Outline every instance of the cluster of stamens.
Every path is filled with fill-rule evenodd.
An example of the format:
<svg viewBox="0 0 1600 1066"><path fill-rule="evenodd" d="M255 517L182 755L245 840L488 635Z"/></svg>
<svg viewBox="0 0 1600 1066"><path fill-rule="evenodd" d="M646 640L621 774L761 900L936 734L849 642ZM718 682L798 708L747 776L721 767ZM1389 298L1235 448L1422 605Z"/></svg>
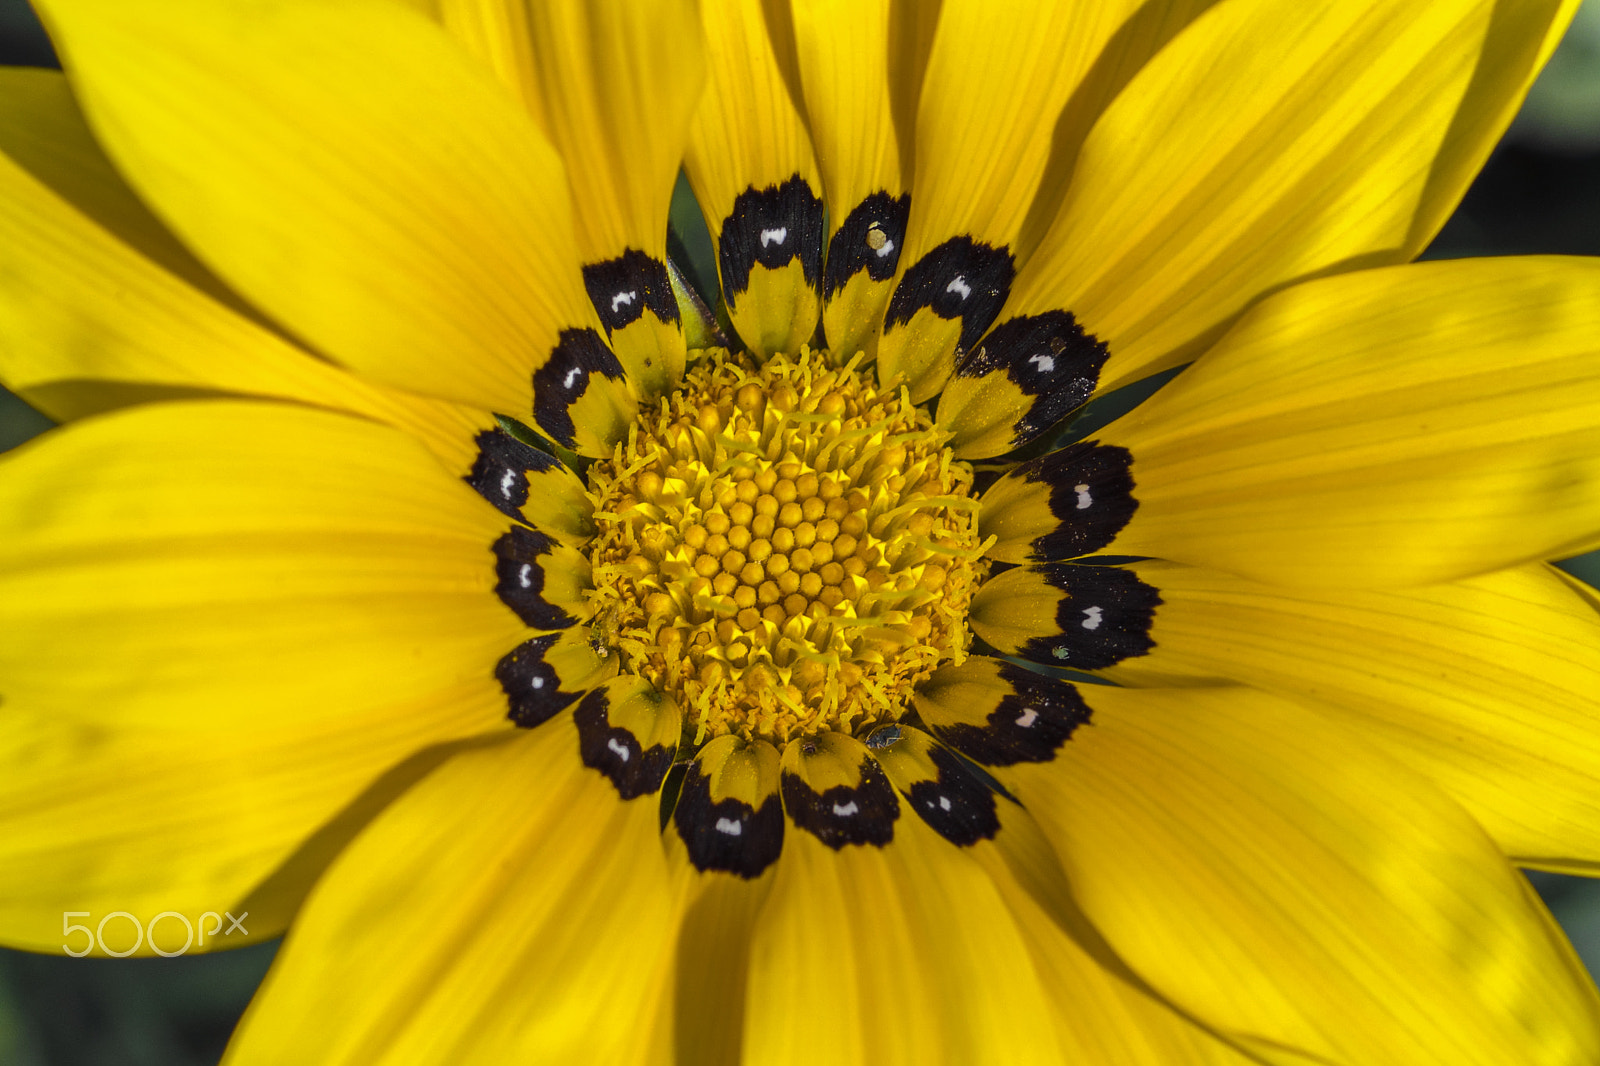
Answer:
<svg viewBox="0 0 1600 1066"><path fill-rule="evenodd" d="M595 646L620 653L629 669L676 698L699 742L725 732L780 741L829 728L859 733L903 713L913 686L942 664L963 659L969 640L965 613L983 572L970 467L952 457L928 416L901 393L880 391L854 364L834 368L824 352L802 351L798 357L776 357L759 366L719 351L699 353L683 387L642 418L614 455L589 470L599 532L591 545Z"/></svg>

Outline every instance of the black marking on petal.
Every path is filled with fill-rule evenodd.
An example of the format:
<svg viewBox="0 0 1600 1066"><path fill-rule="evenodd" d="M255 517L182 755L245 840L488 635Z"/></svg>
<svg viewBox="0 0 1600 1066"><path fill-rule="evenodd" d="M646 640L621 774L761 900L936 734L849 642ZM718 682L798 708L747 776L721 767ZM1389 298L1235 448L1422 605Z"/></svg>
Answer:
<svg viewBox="0 0 1600 1066"><path fill-rule="evenodd" d="M957 756L936 744L929 749L928 756L938 770L936 779L917 782L911 786L908 797L911 805L929 826L948 840L960 846L970 846L984 839L992 839L1000 828L995 795Z"/></svg>
<svg viewBox="0 0 1600 1066"><path fill-rule="evenodd" d="M902 248L909 213L910 195L905 193L896 198L884 190L869 195L849 213L829 243L825 271L824 294L830 298L858 272L865 270L873 281L884 281L893 277Z"/></svg>
<svg viewBox="0 0 1600 1066"><path fill-rule="evenodd" d="M1127 524L1139 506L1133 495L1132 454L1125 448L1084 440L1020 465L1013 473L1033 483L1044 482L1049 489L1048 506L1060 523L1056 530L1032 540L1032 557L1042 562L1074 558L1093 553L1108 545Z"/></svg>
<svg viewBox="0 0 1600 1066"><path fill-rule="evenodd" d="M659 743L646 750L630 730L610 725L607 711L609 704L606 690L602 688L589 692L574 711L573 718L578 730L580 754L585 765L607 777L616 788L622 799L629 800L657 792L671 767L675 750Z"/></svg>
<svg viewBox="0 0 1600 1066"><path fill-rule="evenodd" d="M1092 712L1075 687L1010 663L1000 663L997 676L1012 689L989 715L985 727L962 723L933 727L939 738L978 763L989 766L1005 766L1025 762L1047 762L1080 725L1089 723Z"/></svg>
<svg viewBox="0 0 1600 1066"><path fill-rule="evenodd" d="M692 864L702 872L717 870L732 873L746 879L756 878L778 859L782 849L784 830L782 807L777 794L766 796L758 809L736 798L725 798L713 803L710 792L710 779L700 773L699 761L689 763L672 819Z"/></svg>
<svg viewBox="0 0 1600 1066"><path fill-rule="evenodd" d="M549 634L529 639L499 660L494 674L509 699L508 717L519 727L532 728L541 724L579 698L582 692L568 692L560 689L561 680L553 666L545 660L545 655L559 638L559 634Z"/></svg>
<svg viewBox="0 0 1600 1066"><path fill-rule="evenodd" d="M919 309L928 308L941 318L963 320L957 351L967 351L998 316L1009 293L1015 273L1013 258L1006 247L996 248L962 235L945 241L924 256L906 272L887 305L885 329L906 324Z"/></svg>
<svg viewBox="0 0 1600 1066"><path fill-rule="evenodd" d="M1014 443L1019 446L1038 436L1090 398L1109 353L1104 343L1082 329L1072 314L1059 310L1007 320L984 337L976 349L955 368L958 376L975 378L1002 371L1024 395L1035 397L1032 407L1014 425Z"/></svg>
<svg viewBox="0 0 1600 1066"><path fill-rule="evenodd" d="M527 474L547 471L560 464L557 459L516 439L501 429L480 432L475 439L480 451L471 470L463 479L490 503L509 517L522 518L521 508L527 503L529 489Z"/></svg>
<svg viewBox="0 0 1600 1066"><path fill-rule="evenodd" d="M824 235L824 204L797 173L780 185L758 190L751 186L735 199L732 212L723 222L718 250L723 288L731 305L748 288L751 269L758 263L770 269L779 269L798 256L806 282L815 288L820 282Z"/></svg>
<svg viewBox="0 0 1600 1066"><path fill-rule="evenodd" d="M641 251L629 247L619 258L584 266L582 272L587 292L608 334L624 328L640 318L647 307L663 322L678 322L679 313L665 264Z"/></svg>
<svg viewBox="0 0 1600 1066"><path fill-rule="evenodd" d="M796 826L810 832L836 851L848 844L886 845L893 839L893 825L899 814L899 803L894 790L875 759L866 756L859 769L860 782L857 786L837 785L817 794L800 776L786 771L781 774L781 788L785 809Z"/></svg>
<svg viewBox="0 0 1600 1066"><path fill-rule="evenodd" d="M1059 634L1032 638L1018 651L1022 656L1038 662L1081 669L1099 669L1128 658L1144 655L1155 645L1149 636L1155 609L1162 601L1159 593L1130 570L1112 566L1060 563L1034 567L1046 583L1065 593L1057 607L1056 623Z"/></svg>
<svg viewBox="0 0 1600 1066"><path fill-rule="evenodd" d="M533 413L536 422L553 441L569 449L575 446L575 427L570 410L588 388L590 376L596 374L619 381L625 376L621 364L595 330L586 328L562 330L548 361L532 375L534 396Z"/></svg>
<svg viewBox="0 0 1600 1066"><path fill-rule="evenodd" d="M496 540L492 549L497 557L497 594L528 626L538 629L559 629L574 625L575 619L543 598L545 575L540 557L551 553L554 543L543 533L517 525Z"/></svg>

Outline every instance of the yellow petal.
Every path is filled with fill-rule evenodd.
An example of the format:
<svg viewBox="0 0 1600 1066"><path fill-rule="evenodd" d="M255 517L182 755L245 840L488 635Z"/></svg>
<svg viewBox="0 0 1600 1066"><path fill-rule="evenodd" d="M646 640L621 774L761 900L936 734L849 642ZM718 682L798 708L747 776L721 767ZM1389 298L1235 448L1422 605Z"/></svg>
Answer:
<svg viewBox="0 0 1600 1066"><path fill-rule="evenodd" d="M586 493L584 482L552 455L526 444L501 428L476 435L477 455L465 481L505 515L522 520L572 547L581 548L594 534L593 503Z"/></svg>
<svg viewBox="0 0 1600 1066"><path fill-rule="evenodd" d="M880 727L866 742L909 807L947 841L972 856L994 881L1024 936L1045 992L1050 995L1063 1061L1137 1063L1244 1062L1238 1053L1159 1003L1102 943L1071 900L1068 882L1054 853L1027 811L1012 801L999 796L954 754L914 727L896 724Z"/></svg>
<svg viewBox="0 0 1600 1066"><path fill-rule="evenodd" d="M772 6L770 21L761 0L703 0L701 11L706 36L709 79L691 127L685 165L718 251L719 275L732 323L747 346L759 356L795 351L811 340L820 312L824 230L820 183L807 130L780 65L777 42L786 42L785 55L793 53L793 30L786 13Z"/></svg>
<svg viewBox="0 0 1600 1066"><path fill-rule="evenodd" d="M63 911L89 911L73 921L94 929L113 912L126 911L145 928L166 910L181 916L156 921L155 942L145 937L135 955L180 951L188 929L189 952L225 949L279 935L303 891L305 878L287 868L292 856L319 869L327 859L307 843L338 820L364 821L373 798L391 796L443 759L440 743L505 727L505 698L475 679L424 695L391 693L389 704L361 713L330 712L319 719L283 726L270 719L247 720L220 713L181 730L131 727L38 709L10 698L0 710L0 848L0 939L13 946L54 954L62 950ZM104 925L105 948L121 953L135 942L130 920L116 917ZM271 881L290 881L289 906L265 907L257 889ZM85 933L74 933L64 941L75 954L86 948ZM223 914L242 918L236 930Z"/></svg>
<svg viewBox="0 0 1600 1066"><path fill-rule="evenodd" d="M1098 669L1149 653L1152 611L1162 602L1158 590L1123 567L1079 564L1041 564L1008 569L986 582L973 598L969 620L975 633L1002 653L1022 656L1043 664L1082 670Z"/></svg>
<svg viewBox="0 0 1600 1066"><path fill-rule="evenodd" d="M338 860L307 902L230 1047L227 1063L367 1063L378 1061L591 1063L651 1061L653 1031L647 1023L670 988L671 950L680 905L658 839L658 808L653 796L623 801L610 781L579 761L579 730L564 715L509 743L458 755L393 804Z"/></svg>
<svg viewBox="0 0 1600 1066"><path fill-rule="evenodd" d="M276 397L339 409L387 422L421 439L453 469L464 472L473 459L472 436L493 422L487 413L394 390L363 380L307 353L264 325L160 224L128 189L94 141L61 73L10 67L0 71L0 334L0 379L59 422L137 400L216 392Z"/></svg>
<svg viewBox="0 0 1600 1066"><path fill-rule="evenodd" d="M1038 438L1091 397L1108 352L1103 343L1082 329L1072 315L1054 310L1043 314L1010 318L982 338L976 349L958 364L939 401L937 422L952 433L950 446L957 456L970 459L996 456Z"/></svg>
<svg viewBox="0 0 1600 1066"><path fill-rule="evenodd" d="M1517 863L1586 872L1600 870L1600 753L1594 726L1600 719L1600 615L1543 564L1494 573L1450 584L1405 591L1313 591L1264 586L1219 572L1144 563L1134 568L1162 593L1151 634L1155 647L1147 658L1110 668L1112 678L1146 684L1189 673L1226 678L1337 708L1365 736L1430 778L1463 804Z"/></svg>
<svg viewBox="0 0 1600 1066"><path fill-rule="evenodd" d="M546 130L565 162L575 212L577 244L589 293L613 345L642 398L658 396L682 378L686 350L665 266L668 211L674 182L683 160L689 123L706 78L699 15L691 0L623 6L589 0L526 4L533 70L539 84Z"/></svg>
<svg viewBox="0 0 1600 1066"><path fill-rule="evenodd" d="M1249 0L1215 6L1185 29L1129 83L1086 138L1060 212L1015 286L1008 317L1066 309L1111 349L1099 386L1106 390L1187 360L1249 302L1292 281L1332 271L1405 262L1427 244L1504 128L1539 66L1577 7L1571 0L1546 0L1512 7L1483 0L1419 4L1388 0L1364 0L1307 7L1296 0Z"/></svg>
<svg viewBox="0 0 1600 1066"><path fill-rule="evenodd" d="M1281 583L1378 587L1430 583L1583 550L1600 534L1600 381L1593 369L1600 346L1600 266L1585 258L1529 257L1427 263L1347 275L1296 286L1253 309L1217 347L1152 399L1100 434L1101 441L1130 449L1138 513L1107 549L1113 553L1161 557Z"/></svg>
<svg viewBox="0 0 1600 1066"><path fill-rule="evenodd" d="M1063 926L1055 914L1070 903L1066 878L1032 820L1020 806L1006 802L1006 832L1013 832L1025 822L1053 867L1051 886L1059 905L1055 908L1044 906L1000 855L984 856L982 844L976 853L990 874L1022 932L1043 988L1050 997L1064 1062L1128 1064L1134 1066L1241 1066L1253 1060L1161 1001L1116 959L1106 959L1097 940L1093 951L1073 935L1085 923L1078 913L1070 926Z"/></svg>
<svg viewBox="0 0 1600 1066"><path fill-rule="evenodd" d="M489 549L507 522L406 436L371 422L290 405L213 401L140 406L56 430L6 457L0 485L0 626L8 635L0 649L0 688L9 703L115 725L181 728L229 723L315 721L333 712L357 713L473 680L491 692L493 664L528 633L495 594L495 558Z"/></svg>
<svg viewBox="0 0 1600 1066"><path fill-rule="evenodd" d="M775 873L784 838L784 821L779 793L779 754L768 742L725 735L709 741L688 764L665 838L669 863L686 883L684 917L678 945L673 1040L677 1061L712 1066L738 1066L744 1026L750 944Z"/></svg>
<svg viewBox="0 0 1600 1066"><path fill-rule="evenodd" d="M1123 17L1071 95L1051 133L1050 158L1017 243L1020 258L1032 257L1059 209L1075 171L1078 153L1094 124L1144 66L1193 21L1219 0L1162 0L1158 3L1119 3Z"/></svg>
<svg viewBox="0 0 1600 1066"><path fill-rule="evenodd" d="M944 0L928 59L916 118L915 202L895 291L889 303L878 350L880 381L904 380L918 403L939 392L959 353L969 350L1002 309L1014 275L1014 245L1049 159L1052 129L1062 108L1106 41L1134 4L1037 4L1024 1Z"/></svg>
<svg viewBox="0 0 1600 1066"><path fill-rule="evenodd" d="M800 81L803 88L807 118L831 222L824 278L823 324L829 348L841 362L873 344L904 242L909 206L909 175L901 169L909 150L895 126L889 69L891 60L905 46L909 20L895 13L892 0L874 0L865 4L841 0L798 0L792 7Z"/></svg>
<svg viewBox="0 0 1600 1066"><path fill-rule="evenodd" d="M1094 715L1047 764L1024 763L996 771L1033 813L1059 852L1083 909L1119 954L1160 992L1231 1040L1277 1063L1285 1047L1322 1061L1579 1064L1600 1057L1600 998L1525 883L1471 818L1434 786L1359 740L1354 731L1273 696L1244 689L1132 690L1087 686L1080 690Z"/></svg>
<svg viewBox="0 0 1600 1066"><path fill-rule="evenodd" d="M836 851L810 832L792 830L752 943L744 1045L744 1061L767 1063L898 1064L1060 1063L1049 1009L1023 939L992 882L979 865L917 819L901 817L890 845L847 845ZM818 1024L818 990L825 994L826 1024Z"/></svg>
<svg viewBox="0 0 1600 1066"><path fill-rule="evenodd" d="M1106 547L1137 510L1129 469L1133 458L1126 450L1085 440L1023 463L995 481L983 495L979 519L979 538L997 537L987 554L994 559L1012 563L1056 561L1090 554Z"/></svg>
<svg viewBox="0 0 1600 1066"><path fill-rule="evenodd" d="M578 436L591 454L618 437L630 403L613 355L598 341L578 270L565 178L559 159L527 117L427 19L387 0L356 0L336 5L299 0L264 7L172 5L149 0L55 0L39 5L101 143L134 187L202 260L254 304L322 353L403 387L520 416L531 408L550 434L567 445L576 432L561 419L585 392L592 407ZM538 405L531 404L529 374L548 369L564 382L546 387Z"/></svg>

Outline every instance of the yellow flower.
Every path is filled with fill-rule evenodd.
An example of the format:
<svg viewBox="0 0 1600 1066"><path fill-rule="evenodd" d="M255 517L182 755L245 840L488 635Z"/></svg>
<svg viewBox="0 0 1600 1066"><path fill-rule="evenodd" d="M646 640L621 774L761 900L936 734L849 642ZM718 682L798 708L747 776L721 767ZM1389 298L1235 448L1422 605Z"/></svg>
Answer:
<svg viewBox="0 0 1600 1066"><path fill-rule="evenodd" d="M230 1063L1579 1063L1600 1062L1600 999L1514 864L1585 873L1600 864L1600 626L1592 595L1540 561L1600 546L1600 267L1549 257L1407 265L1450 212L1572 13L1572 0L1241 0L1149 3L375 0L39 0L68 72L0 71L0 378L66 426L0 462L0 937L38 951L200 951L289 934L230 1051ZM668 205L683 164L717 246L722 327L667 262ZM1133 413L1061 448L1060 422L1089 398L1194 362Z"/></svg>

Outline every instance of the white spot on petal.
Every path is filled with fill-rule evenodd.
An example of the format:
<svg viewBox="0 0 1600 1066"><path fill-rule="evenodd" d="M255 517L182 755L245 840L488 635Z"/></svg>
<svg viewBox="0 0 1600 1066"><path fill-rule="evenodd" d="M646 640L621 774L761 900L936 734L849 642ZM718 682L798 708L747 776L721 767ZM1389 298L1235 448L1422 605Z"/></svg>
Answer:
<svg viewBox="0 0 1600 1066"><path fill-rule="evenodd" d="M518 575L518 579L522 588L530 588L532 583L531 579L532 569L531 564L523 564L520 569Z"/></svg>
<svg viewBox="0 0 1600 1066"><path fill-rule="evenodd" d="M513 490L517 476L517 472L513 470L507 470L503 475L500 486L503 496L509 499L513 498Z"/></svg>
<svg viewBox="0 0 1600 1066"><path fill-rule="evenodd" d="M1089 491L1090 486L1086 484L1073 485L1073 490L1077 495L1076 509L1086 509L1090 507L1092 503L1092 499Z"/></svg>
<svg viewBox="0 0 1600 1066"><path fill-rule="evenodd" d="M581 378L584 372L581 367L574 367L567 372L563 382L563 388L572 389L575 381Z"/></svg>
<svg viewBox="0 0 1600 1066"><path fill-rule="evenodd" d="M1039 372L1043 374L1049 373L1054 369L1055 363L1053 356L1047 354L1039 353L1029 357L1028 362L1036 364Z"/></svg>
<svg viewBox="0 0 1600 1066"><path fill-rule="evenodd" d="M881 259L885 258L893 252L896 246L893 240L886 237L883 244L875 250L876 256Z"/></svg>
<svg viewBox="0 0 1600 1066"><path fill-rule="evenodd" d="M534 676L531 680L531 687L536 690L542 689L545 684L545 678L538 676Z"/></svg>
<svg viewBox="0 0 1600 1066"><path fill-rule="evenodd" d="M724 817L720 817L715 824L715 829L720 832L726 835L737 837L742 835L742 823L738 820Z"/></svg>
<svg viewBox="0 0 1600 1066"><path fill-rule="evenodd" d="M963 275L957 275L947 286L945 291L958 293L961 299L965 300L970 295L972 290Z"/></svg>
<svg viewBox="0 0 1600 1066"><path fill-rule="evenodd" d="M783 244L787 236L787 227L777 227L779 228L763 229L758 236L762 247L766 248L771 244Z"/></svg>
<svg viewBox="0 0 1600 1066"><path fill-rule="evenodd" d="M948 811L953 807L948 797L940 795L939 800L939 804L942 810Z"/></svg>
<svg viewBox="0 0 1600 1066"><path fill-rule="evenodd" d="M1084 609L1085 619L1082 623L1083 628L1091 630L1097 629L1101 623L1102 617L1102 609L1096 605L1088 608Z"/></svg>
<svg viewBox="0 0 1600 1066"><path fill-rule="evenodd" d="M609 749L618 755L619 759L623 762L627 762L630 757L630 752L627 746L616 738L613 737L608 739L607 745Z"/></svg>
<svg viewBox="0 0 1600 1066"><path fill-rule="evenodd" d="M1015 724L1022 728L1029 728L1038 719L1038 712L1033 708L1029 707L1024 709L1023 714L1015 719Z"/></svg>
<svg viewBox="0 0 1600 1066"><path fill-rule="evenodd" d="M617 313L619 306L631 306L637 298L638 294L636 290L615 293L611 301L611 310L613 314Z"/></svg>
<svg viewBox="0 0 1600 1066"><path fill-rule="evenodd" d="M839 804L835 803L832 808L833 814L839 817L846 817L854 815L858 813L859 809L855 801L852 800L844 804Z"/></svg>

